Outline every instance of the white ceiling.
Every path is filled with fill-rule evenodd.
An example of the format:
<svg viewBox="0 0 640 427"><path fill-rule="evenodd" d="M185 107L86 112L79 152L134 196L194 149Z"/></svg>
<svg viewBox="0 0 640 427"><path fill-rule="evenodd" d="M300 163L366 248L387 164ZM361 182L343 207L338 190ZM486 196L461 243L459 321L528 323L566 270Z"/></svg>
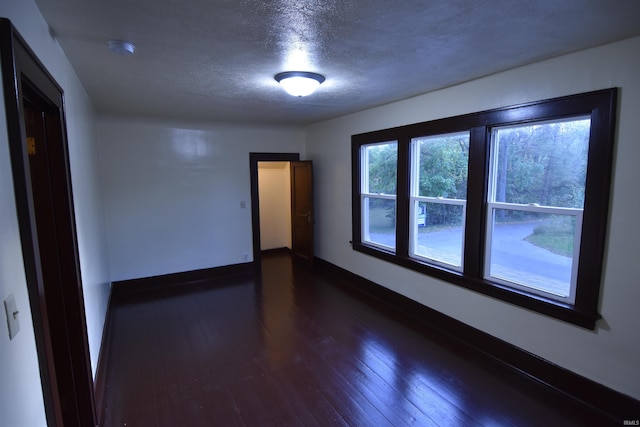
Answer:
<svg viewBox="0 0 640 427"><path fill-rule="evenodd" d="M640 35L640 0L421 0L354 0L35 0L100 113L191 120L296 124L304 125L405 98L566 53ZM281 71L314 71L327 77L316 93L303 99L289 96L278 85L272 77ZM109 39L128 40L136 44L136 54L128 57L114 55L106 46Z"/></svg>

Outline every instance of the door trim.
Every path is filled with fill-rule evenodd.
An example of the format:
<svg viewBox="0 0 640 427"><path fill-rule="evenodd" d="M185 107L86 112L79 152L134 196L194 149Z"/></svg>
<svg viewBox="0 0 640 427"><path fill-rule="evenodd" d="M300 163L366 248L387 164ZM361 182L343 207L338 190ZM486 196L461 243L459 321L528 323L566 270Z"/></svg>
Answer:
<svg viewBox="0 0 640 427"><path fill-rule="evenodd" d="M273 161L286 162L299 161L300 157L300 153L250 153L250 169L251 191L252 236L253 240L253 263L256 270L260 270L261 262L260 224L260 219L258 177L258 162Z"/></svg>
<svg viewBox="0 0 640 427"><path fill-rule="evenodd" d="M46 418L49 426L76 425L96 426L93 383L86 326L70 174L63 92L8 19L0 18L0 63L6 113L8 140L24 266L41 378ZM48 176L64 190L56 193L54 221L58 236L58 262L62 272L60 286L54 287L54 292L61 296L64 307L48 307L43 280L40 250L37 233L28 155L26 151L26 132L23 108L23 91L27 85L53 114L54 131L50 136L55 143L55 154L50 157L52 167ZM63 342L51 337L62 337Z"/></svg>

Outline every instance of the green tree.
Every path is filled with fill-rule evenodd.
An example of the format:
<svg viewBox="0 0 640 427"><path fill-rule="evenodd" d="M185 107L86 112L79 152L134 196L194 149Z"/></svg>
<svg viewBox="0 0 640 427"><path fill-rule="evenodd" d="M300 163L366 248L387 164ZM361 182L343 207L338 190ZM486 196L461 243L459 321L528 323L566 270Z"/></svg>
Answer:
<svg viewBox="0 0 640 427"><path fill-rule="evenodd" d="M469 142L468 134L456 134L452 135L426 138L417 141L419 158L419 196L448 198L465 200L467 196L467 185ZM428 225L433 226L445 226L459 224L461 220L462 210L457 206L435 203L423 203Z"/></svg>
<svg viewBox="0 0 640 427"><path fill-rule="evenodd" d="M370 193L388 194L396 194L397 184L397 143L390 143L367 146L368 154L368 162L369 174L368 179Z"/></svg>
<svg viewBox="0 0 640 427"><path fill-rule="evenodd" d="M395 195L397 190L397 143L386 143L367 146L369 193ZM370 201L370 209L372 217L376 217L385 218L383 227L395 227L395 204L385 200L372 198ZM380 216L377 212L383 213Z"/></svg>
<svg viewBox="0 0 640 427"><path fill-rule="evenodd" d="M568 121L522 126L498 130L494 137L498 139L497 143L498 157L496 176L496 201L521 204L536 204L548 206L583 208L590 120L572 120Z"/></svg>
<svg viewBox="0 0 640 427"><path fill-rule="evenodd" d="M468 162L469 140L467 135L456 135L425 139L419 142L419 153L420 157L419 168L419 196L436 197L466 199Z"/></svg>

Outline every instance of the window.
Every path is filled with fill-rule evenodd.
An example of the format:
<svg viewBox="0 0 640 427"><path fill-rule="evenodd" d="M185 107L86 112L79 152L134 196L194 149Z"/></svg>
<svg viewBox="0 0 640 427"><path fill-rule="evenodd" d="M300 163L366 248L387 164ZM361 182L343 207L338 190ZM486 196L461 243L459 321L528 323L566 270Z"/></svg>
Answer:
<svg viewBox="0 0 640 427"><path fill-rule="evenodd" d="M356 250L494 297L591 329L595 327L602 269L611 174L615 118L616 88L442 119L352 136L353 200L353 246Z"/></svg>
<svg viewBox="0 0 640 427"><path fill-rule="evenodd" d="M492 131L487 226L485 278L561 301L573 303L575 299L578 253L580 245L584 202L590 125L590 117L579 117L565 120L510 126L495 127Z"/></svg>
<svg viewBox="0 0 640 427"><path fill-rule="evenodd" d="M361 185L362 231L363 241L369 244L385 250L394 251L396 246L396 198L397 176L397 142L387 142L383 143L369 144L361 147L362 171Z"/></svg>
<svg viewBox="0 0 640 427"><path fill-rule="evenodd" d="M411 188L410 207L410 257L449 267L461 271L463 254L463 240L466 208L469 132L460 133L413 138L411 142L411 169L410 182Z"/></svg>

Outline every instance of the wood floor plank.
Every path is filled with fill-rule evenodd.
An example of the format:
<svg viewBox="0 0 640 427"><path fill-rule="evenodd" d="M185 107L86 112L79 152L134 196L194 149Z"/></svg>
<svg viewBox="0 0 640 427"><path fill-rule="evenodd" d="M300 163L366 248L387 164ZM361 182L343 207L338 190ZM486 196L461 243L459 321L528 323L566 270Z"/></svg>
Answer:
<svg viewBox="0 0 640 427"><path fill-rule="evenodd" d="M104 427L127 426L159 427L172 426L407 426L606 425L607 420L573 400L509 370L440 335L429 336L389 310L366 302L308 270L295 267L287 254L264 256L261 276L236 276L127 296L113 305L102 414Z"/></svg>

